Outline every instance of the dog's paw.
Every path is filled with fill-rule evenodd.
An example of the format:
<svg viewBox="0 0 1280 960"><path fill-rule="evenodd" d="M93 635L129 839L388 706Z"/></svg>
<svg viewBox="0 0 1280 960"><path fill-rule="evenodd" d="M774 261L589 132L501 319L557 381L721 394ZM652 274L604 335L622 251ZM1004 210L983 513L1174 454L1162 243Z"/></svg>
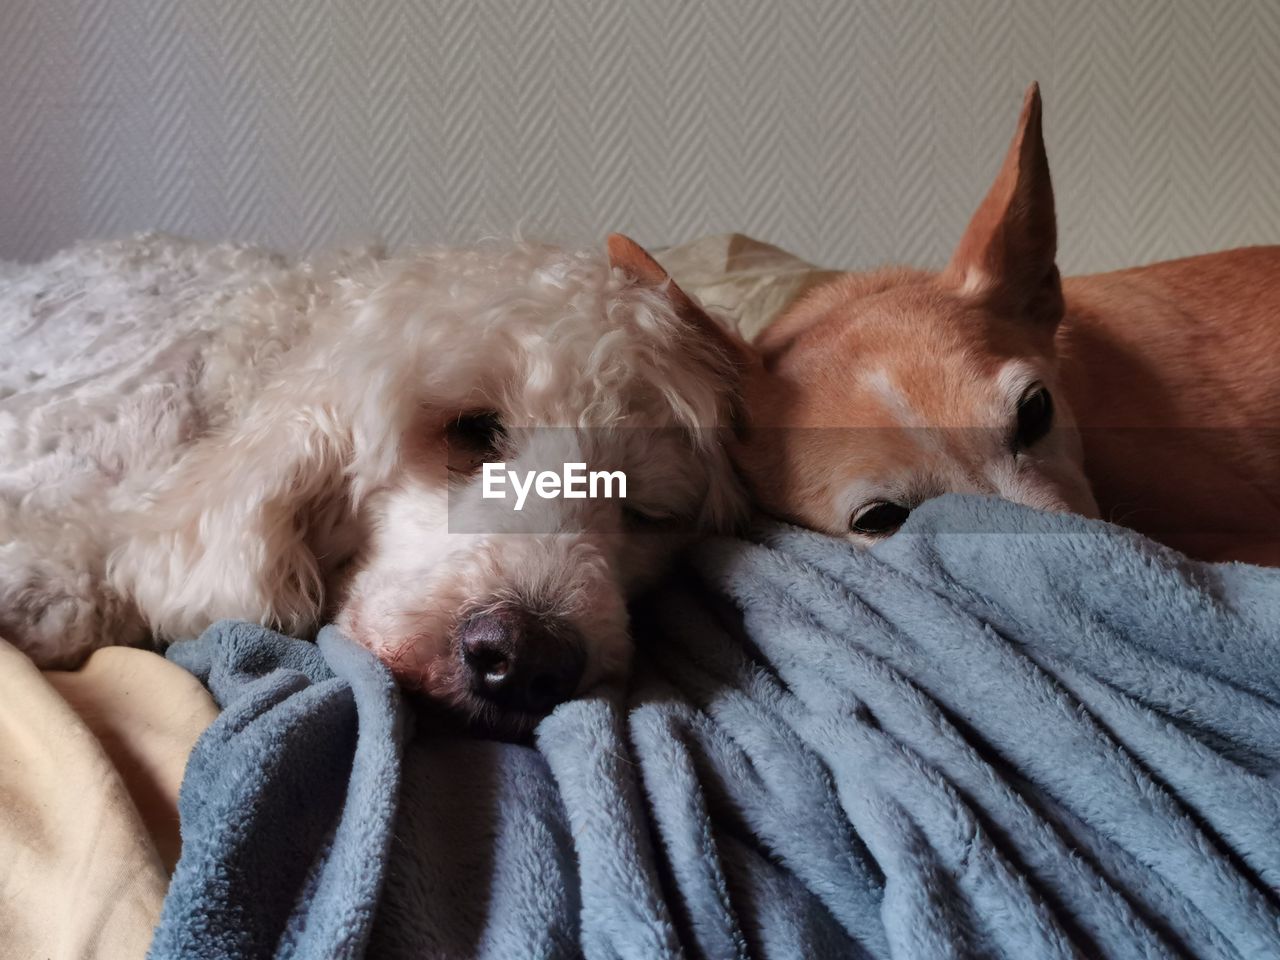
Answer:
<svg viewBox="0 0 1280 960"><path fill-rule="evenodd" d="M145 630L122 599L106 590L102 583L88 573L70 571L46 562L22 564L21 576L16 575L16 545L0 550L0 636L27 654L42 668L67 668L77 666L96 648L107 645L138 644L145 636Z"/></svg>

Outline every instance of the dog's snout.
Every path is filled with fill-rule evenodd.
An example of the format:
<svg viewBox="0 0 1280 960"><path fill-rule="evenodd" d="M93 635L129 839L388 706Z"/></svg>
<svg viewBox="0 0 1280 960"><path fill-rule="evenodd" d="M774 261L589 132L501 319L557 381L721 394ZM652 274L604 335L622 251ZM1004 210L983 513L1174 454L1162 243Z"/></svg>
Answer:
<svg viewBox="0 0 1280 960"><path fill-rule="evenodd" d="M458 630L459 653L467 669L473 693L501 708L541 714L574 695L586 665L583 644L574 632L559 625L553 626L520 609L501 609L471 617Z"/></svg>

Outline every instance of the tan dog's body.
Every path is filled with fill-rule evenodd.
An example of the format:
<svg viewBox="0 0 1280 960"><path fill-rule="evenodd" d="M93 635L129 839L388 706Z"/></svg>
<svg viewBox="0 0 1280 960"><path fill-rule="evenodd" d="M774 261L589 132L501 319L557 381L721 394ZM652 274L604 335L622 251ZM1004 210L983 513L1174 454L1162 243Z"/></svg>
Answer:
<svg viewBox="0 0 1280 960"><path fill-rule="evenodd" d="M753 431L737 456L760 501L771 511L807 526L867 542L890 533L920 501L948 492L993 494L1046 509L1069 510L1120 522L1198 557L1280 564L1280 247L1247 248L1059 282L1052 192L1041 138L1039 93L1033 87L1004 167L944 272L892 270L846 277L812 293L776 322L757 342L765 363L748 394Z"/></svg>
<svg viewBox="0 0 1280 960"><path fill-rule="evenodd" d="M1064 286L1068 311L1058 337L1064 387L1083 431L1085 468L1104 518L1138 529L1196 556L1280 565L1280 246L1233 250L1102 275L1069 279Z"/></svg>

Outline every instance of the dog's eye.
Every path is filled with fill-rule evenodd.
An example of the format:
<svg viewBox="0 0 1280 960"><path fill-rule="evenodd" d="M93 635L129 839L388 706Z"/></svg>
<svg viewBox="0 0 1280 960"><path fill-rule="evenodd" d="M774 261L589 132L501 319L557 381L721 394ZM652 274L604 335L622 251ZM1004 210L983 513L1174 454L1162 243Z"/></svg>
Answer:
<svg viewBox="0 0 1280 960"><path fill-rule="evenodd" d="M446 433L450 470L466 472L474 471L482 462L500 460L502 447L506 438L506 432L499 414L492 411L473 411L461 414L446 425Z"/></svg>
<svg viewBox="0 0 1280 960"><path fill-rule="evenodd" d="M675 519L668 515L627 506L622 511L625 524L630 529L641 532L657 532L669 528Z"/></svg>
<svg viewBox="0 0 1280 960"><path fill-rule="evenodd" d="M1051 428L1053 420L1053 405L1050 393L1043 385L1037 384L1029 388L1018 403L1016 415L1017 419L1013 444L1015 451L1028 449L1046 435Z"/></svg>
<svg viewBox="0 0 1280 960"><path fill-rule="evenodd" d="M911 511L909 507L887 501L878 501L863 506L855 511L850 521L850 531L869 536L883 536L893 533L905 522Z"/></svg>

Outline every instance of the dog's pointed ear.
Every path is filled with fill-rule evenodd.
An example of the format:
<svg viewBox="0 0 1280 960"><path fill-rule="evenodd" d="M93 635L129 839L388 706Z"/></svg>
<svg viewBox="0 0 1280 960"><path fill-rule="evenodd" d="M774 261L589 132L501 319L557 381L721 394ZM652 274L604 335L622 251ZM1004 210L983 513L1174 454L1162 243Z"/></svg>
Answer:
<svg viewBox="0 0 1280 960"><path fill-rule="evenodd" d="M732 362L740 374L757 362L755 353L751 346L735 332L728 329L709 315L687 294L679 287L664 267L639 244L627 236L614 233L607 238L607 251L610 264L642 285L658 288L664 291L679 317L692 327L696 332L717 346Z"/></svg>
<svg viewBox="0 0 1280 960"><path fill-rule="evenodd" d="M1042 131L1042 107L1038 84L1032 84L1026 93L1018 127L996 181L973 216L942 277L965 293L984 297L992 308L1006 315L1053 325L1062 318L1063 306L1060 276L1055 262L1057 241L1053 193Z"/></svg>
<svg viewBox="0 0 1280 960"><path fill-rule="evenodd" d="M642 246L626 235L615 233L608 235L606 245L611 266L626 273L634 279L647 285L658 286L670 283L674 292L687 299L686 295L675 285L666 269Z"/></svg>

